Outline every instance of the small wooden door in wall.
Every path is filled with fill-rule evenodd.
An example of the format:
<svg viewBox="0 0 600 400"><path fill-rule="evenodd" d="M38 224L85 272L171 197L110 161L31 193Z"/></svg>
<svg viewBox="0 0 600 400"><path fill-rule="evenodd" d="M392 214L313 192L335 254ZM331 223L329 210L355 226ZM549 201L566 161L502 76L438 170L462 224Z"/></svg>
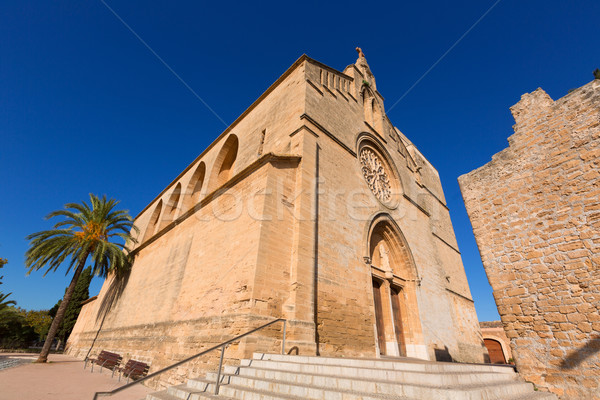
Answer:
<svg viewBox="0 0 600 400"><path fill-rule="evenodd" d="M373 280L373 290L375 313L376 325L378 341L379 349L380 354L385 354L385 349L386 345L384 329L383 316L382 297L381 290L382 292L381 283L374 279Z"/></svg>
<svg viewBox="0 0 600 400"><path fill-rule="evenodd" d="M506 362L502 349L500 342L492 339L484 339L484 343L488 351L491 363L496 364L506 364Z"/></svg>
<svg viewBox="0 0 600 400"><path fill-rule="evenodd" d="M401 290L393 287L391 289L393 318L395 331L396 339L399 349L399 354L404 357L406 354L404 339L403 330L402 318L400 304L401 298L400 291Z"/></svg>

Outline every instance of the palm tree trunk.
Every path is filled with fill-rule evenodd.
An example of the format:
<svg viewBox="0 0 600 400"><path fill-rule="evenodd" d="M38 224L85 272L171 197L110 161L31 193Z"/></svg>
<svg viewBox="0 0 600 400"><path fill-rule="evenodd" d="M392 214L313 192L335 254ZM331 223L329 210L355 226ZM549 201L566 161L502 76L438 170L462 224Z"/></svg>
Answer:
<svg viewBox="0 0 600 400"><path fill-rule="evenodd" d="M66 291L62 301L52 322L40 354L38 358L35 362L38 363L43 363L47 362L48 355L53 341L63 320L67 307L74 292L76 284L83 269L90 252L88 251L82 259L76 269L70 284Z"/></svg>

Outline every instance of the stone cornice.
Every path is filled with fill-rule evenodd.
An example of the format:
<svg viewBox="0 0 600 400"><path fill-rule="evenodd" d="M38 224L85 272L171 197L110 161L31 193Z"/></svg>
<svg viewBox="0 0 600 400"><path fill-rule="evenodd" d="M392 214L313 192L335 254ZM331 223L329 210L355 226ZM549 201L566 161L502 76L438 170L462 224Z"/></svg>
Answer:
<svg viewBox="0 0 600 400"><path fill-rule="evenodd" d="M458 249L449 243L435 232L432 232L433 236L434 236L453 250L460 255L461 253Z"/></svg>
<svg viewBox="0 0 600 400"><path fill-rule="evenodd" d="M310 79L306 79L306 82L312 87L321 95L323 95L323 93Z"/></svg>
<svg viewBox="0 0 600 400"><path fill-rule="evenodd" d="M326 135L348 152L354 157L356 157L356 152L355 152L334 135L313 119L307 114L305 113L300 116L300 120L305 119L308 121Z"/></svg>
<svg viewBox="0 0 600 400"><path fill-rule="evenodd" d="M439 198L425 185L423 184L419 185L430 193L429 194L437 200L445 209L449 211L449 207Z"/></svg>
<svg viewBox="0 0 600 400"><path fill-rule="evenodd" d="M446 292L447 291L455 295L468 301L472 303L474 303L474 300L468 297L453 290L448 288L446 288Z"/></svg>
<svg viewBox="0 0 600 400"><path fill-rule="evenodd" d="M402 196L406 199L418 209L422 212L428 217L430 217L430 213L421 206L407 195L405 192Z"/></svg>
<svg viewBox="0 0 600 400"><path fill-rule="evenodd" d="M378 138L380 140L386 145L388 144L387 140L373 127L366 121L363 121L364 123Z"/></svg>

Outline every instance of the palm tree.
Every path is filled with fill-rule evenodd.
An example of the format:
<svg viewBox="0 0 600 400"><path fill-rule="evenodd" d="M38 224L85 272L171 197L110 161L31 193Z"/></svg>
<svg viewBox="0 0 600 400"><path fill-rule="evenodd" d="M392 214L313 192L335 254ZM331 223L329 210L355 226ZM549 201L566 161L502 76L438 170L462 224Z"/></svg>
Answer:
<svg viewBox="0 0 600 400"><path fill-rule="evenodd" d="M15 305L16 303L15 301L11 300L7 300L7 298L13 293L4 294L0 292L0 310L2 310L7 307L11 305ZM8 263L7 259L0 258L0 269L4 267L4 265ZM1 280L3 279L3 276L0 276L0 285L2 284Z"/></svg>
<svg viewBox="0 0 600 400"><path fill-rule="evenodd" d="M53 320L41 352L36 362L46 363L52 342L56 335L80 275L89 257L91 257L93 274L106 278L110 272L119 274L130 269L132 260L127 244L136 242L129 232L137 230L128 211L114 209L119 202L113 199L107 200L105 196L100 198L90 193L90 203L70 203L65 205L65 209L52 212L45 218L62 217L62 220L56 223L53 229L32 234L27 237L30 242L30 247L26 253L26 265L29 269L28 274L35 270L47 267L44 277L50 271L56 271L63 262L68 261L67 275L75 265L73 277ZM113 241L116 239L124 243L120 243Z"/></svg>

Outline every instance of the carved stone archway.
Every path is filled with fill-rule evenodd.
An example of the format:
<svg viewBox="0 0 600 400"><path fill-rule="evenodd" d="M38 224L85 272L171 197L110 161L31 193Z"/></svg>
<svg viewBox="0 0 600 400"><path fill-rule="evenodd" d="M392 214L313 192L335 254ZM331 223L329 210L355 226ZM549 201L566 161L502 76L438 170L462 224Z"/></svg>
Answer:
<svg viewBox="0 0 600 400"><path fill-rule="evenodd" d="M412 255L405 239L397 225L388 214L380 214L371 223L368 231L366 260L370 267L373 284L373 312L375 324L376 342L378 354L389 356L407 356L428 359L426 348L424 344L417 302L417 290L419 283L419 279Z"/></svg>

